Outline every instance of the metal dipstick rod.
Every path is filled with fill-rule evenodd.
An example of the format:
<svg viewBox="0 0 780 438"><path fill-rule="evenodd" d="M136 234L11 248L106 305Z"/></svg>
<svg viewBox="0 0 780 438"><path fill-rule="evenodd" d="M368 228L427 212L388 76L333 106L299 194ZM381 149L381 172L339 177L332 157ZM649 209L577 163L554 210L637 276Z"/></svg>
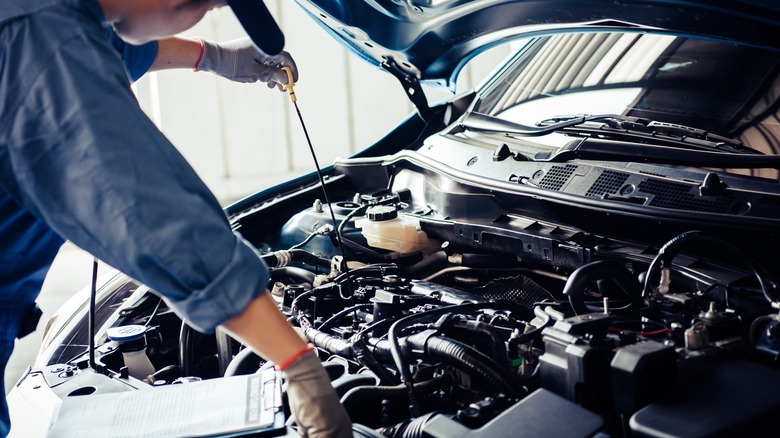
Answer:
<svg viewBox="0 0 780 438"><path fill-rule="evenodd" d="M352 290L350 282L349 273L347 266L347 259L345 253L341 234L339 230L333 209L326 190L324 178L306 126L297 103L297 98L293 88L294 86L294 78L290 67L281 67L286 72L288 79L287 83L283 85L283 89L288 92L290 98L294 106L299 119L315 165L315 169L319 179L325 201L328 206L329 211L336 233L336 237L342 258L343 262L344 271L347 275L347 279L346 283L348 290L349 298L352 299Z"/></svg>

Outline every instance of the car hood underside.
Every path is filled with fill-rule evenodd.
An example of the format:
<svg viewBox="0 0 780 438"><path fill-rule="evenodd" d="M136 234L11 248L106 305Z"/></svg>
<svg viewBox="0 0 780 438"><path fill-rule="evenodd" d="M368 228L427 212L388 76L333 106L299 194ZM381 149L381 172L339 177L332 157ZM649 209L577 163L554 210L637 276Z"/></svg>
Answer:
<svg viewBox="0 0 780 438"><path fill-rule="evenodd" d="M780 4L763 0L720 2L664 0L620 1L594 1L580 2L568 0L521 1L510 0L296 0L314 19L347 48L373 64L380 65L390 57L401 69L421 80L451 85L458 72L470 57L491 46L518 36L573 28L601 30L608 29L627 29L660 31L681 35L694 35L780 48Z"/></svg>

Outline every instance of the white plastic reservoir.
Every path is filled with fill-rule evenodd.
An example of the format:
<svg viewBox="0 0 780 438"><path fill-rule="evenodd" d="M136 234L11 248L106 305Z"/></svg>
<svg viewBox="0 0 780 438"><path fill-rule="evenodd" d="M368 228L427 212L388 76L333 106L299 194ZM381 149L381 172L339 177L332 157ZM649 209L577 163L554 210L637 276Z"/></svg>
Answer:
<svg viewBox="0 0 780 438"><path fill-rule="evenodd" d="M361 229L362 234L366 239L369 246L402 253L407 253L437 248L435 242L430 241L426 233L420 229L420 221L416 218L408 216L399 216L395 206L374 206L367 210L365 218L355 221L355 226Z"/></svg>

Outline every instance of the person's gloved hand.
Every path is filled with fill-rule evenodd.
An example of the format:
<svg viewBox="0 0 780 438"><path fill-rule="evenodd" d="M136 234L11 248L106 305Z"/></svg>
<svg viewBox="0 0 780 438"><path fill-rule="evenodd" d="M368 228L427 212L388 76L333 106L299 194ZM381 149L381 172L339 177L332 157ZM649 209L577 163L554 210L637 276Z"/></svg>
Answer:
<svg viewBox="0 0 780 438"><path fill-rule="evenodd" d="M290 54L284 51L274 56L267 55L255 47L249 38L244 38L222 43L218 43L202 40L203 46L203 53L199 63L195 67L195 71L208 71L237 82L252 83L258 81L265 82L270 89L276 86L279 90L283 90L282 85L286 84L288 80L287 73L281 69L286 66L291 68L294 80L298 80L298 73L296 65Z"/></svg>
<svg viewBox="0 0 780 438"><path fill-rule="evenodd" d="M287 393L292 412L295 417L300 435L305 438L346 438L353 437L351 421L339 400L323 367L313 350L309 350L282 370L287 381Z"/></svg>

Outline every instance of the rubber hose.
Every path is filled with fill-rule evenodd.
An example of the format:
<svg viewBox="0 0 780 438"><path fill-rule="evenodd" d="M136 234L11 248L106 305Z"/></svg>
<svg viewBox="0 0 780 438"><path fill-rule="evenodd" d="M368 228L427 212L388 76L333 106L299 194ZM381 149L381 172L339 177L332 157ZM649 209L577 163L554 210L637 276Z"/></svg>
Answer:
<svg viewBox="0 0 780 438"><path fill-rule="evenodd" d="M362 424L365 420L362 416L366 414L371 415L377 415L380 409L376 408L385 401L391 401L404 404L408 403L408 394L406 386L403 384L392 386L361 386L353 388L346 392L341 399L342 404L352 418L358 418ZM445 375L421 382L414 383L413 386L415 392L424 396L438 390L446 388L452 384L452 379L449 375Z"/></svg>
<svg viewBox="0 0 780 438"><path fill-rule="evenodd" d="M179 340L179 364L181 371L183 377L192 376L193 360L193 338L196 332L184 321L182 321L180 329Z"/></svg>
<svg viewBox="0 0 780 438"><path fill-rule="evenodd" d="M314 345L327 351L332 354L339 355L345 357L352 357L352 346L350 342L309 327L304 329L304 334Z"/></svg>
<svg viewBox="0 0 780 438"><path fill-rule="evenodd" d="M396 385L400 383L400 379L396 376L393 375L380 364L371 352L365 342L361 339L357 339L352 344L353 358L361 365L373 372L380 380L380 385Z"/></svg>
<svg viewBox="0 0 780 438"><path fill-rule="evenodd" d="M463 343L450 339L437 336L416 336L407 337L406 343L413 350L421 349L429 359L447 364L480 377L498 390L511 395L517 394L519 385L508 371L501 367L491 358Z"/></svg>
<svg viewBox="0 0 780 438"><path fill-rule="evenodd" d="M224 374L224 377L253 374L253 373L257 372L260 366L265 361L253 352L251 348L245 348L234 356L233 360L231 360Z"/></svg>
<svg viewBox="0 0 780 438"><path fill-rule="evenodd" d="M476 321L454 321L453 327L481 335L487 338L491 346L492 353L492 357L496 358L500 366L505 367L508 363L508 359L505 342L493 329L489 324Z"/></svg>
<svg viewBox="0 0 780 438"><path fill-rule="evenodd" d="M406 346L410 352L423 352L422 357L443 362L465 372L472 373L482 378L500 390L506 391L509 395L519 393L519 385L514 382L514 377L492 359L469 346L454 340L437 336L416 335L405 338ZM394 358L391 351L389 341L382 339L373 338L368 340L373 350L374 357L385 363L394 364Z"/></svg>
<svg viewBox="0 0 780 438"><path fill-rule="evenodd" d="M638 283L624 266L618 262L606 260L601 260L584 265L574 271L568 279L563 290L563 294L568 296L570 304L576 315L591 313L585 304L585 290L586 286L600 279L610 279L614 281L630 300L632 306L636 311L640 308L642 300L641 291Z"/></svg>
<svg viewBox="0 0 780 438"><path fill-rule="evenodd" d="M403 432L399 438L423 438L428 435L424 433L424 429L428 422L435 416L440 414L437 412L432 412L423 416L415 418L407 423L403 428ZM394 436L398 436L397 432Z"/></svg>
<svg viewBox="0 0 780 438"><path fill-rule="evenodd" d="M280 268L286 266L283 259L280 258L283 254L289 256L291 261L300 262L314 266L330 269L330 260L316 256L316 255L305 250L299 249L294 250L273 252L259 257L264 260L269 267L278 267ZM279 266L281 261L283 266Z"/></svg>
<svg viewBox="0 0 780 438"><path fill-rule="evenodd" d="M684 242L691 238L703 235L702 231L695 230L682 233L676 236L663 245L656 256L652 261L648 268L642 292L643 297L649 294L651 286L656 279L658 270L662 265L667 265L678 251Z"/></svg>
<svg viewBox="0 0 780 438"><path fill-rule="evenodd" d="M421 261L416 263L409 268L409 273L414 277L424 277L429 272L440 269L447 263L448 257L444 251L439 251L426 257Z"/></svg>
<svg viewBox="0 0 780 438"><path fill-rule="evenodd" d="M291 266L279 268L274 268L270 270L271 278L289 277L297 281L306 283L313 284L315 280L316 274L312 272L302 268Z"/></svg>

